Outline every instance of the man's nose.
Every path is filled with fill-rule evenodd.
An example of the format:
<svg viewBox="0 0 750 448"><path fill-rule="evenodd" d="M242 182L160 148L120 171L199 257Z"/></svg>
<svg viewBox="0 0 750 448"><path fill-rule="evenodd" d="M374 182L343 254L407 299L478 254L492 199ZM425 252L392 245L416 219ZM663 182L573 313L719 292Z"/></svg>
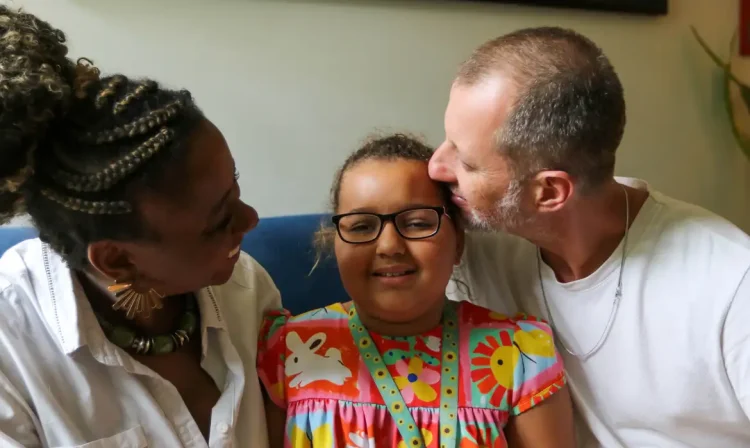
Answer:
<svg viewBox="0 0 750 448"><path fill-rule="evenodd" d="M456 183L455 169L452 162L452 158L449 154L445 143L441 144L433 154L428 164L428 175L435 181L447 183Z"/></svg>

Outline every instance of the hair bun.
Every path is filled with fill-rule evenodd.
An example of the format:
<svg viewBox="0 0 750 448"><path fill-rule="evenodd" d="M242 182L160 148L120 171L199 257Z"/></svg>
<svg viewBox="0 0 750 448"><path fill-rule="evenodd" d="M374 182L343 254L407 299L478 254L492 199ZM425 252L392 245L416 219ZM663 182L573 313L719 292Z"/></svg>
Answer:
<svg viewBox="0 0 750 448"><path fill-rule="evenodd" d="M64 33L32 15L0 5L0 223L17 214L22 208L19 190L33 174L34 151L54 119L64 113L70 103L75 75L75 64L68 59Z"/></svg>

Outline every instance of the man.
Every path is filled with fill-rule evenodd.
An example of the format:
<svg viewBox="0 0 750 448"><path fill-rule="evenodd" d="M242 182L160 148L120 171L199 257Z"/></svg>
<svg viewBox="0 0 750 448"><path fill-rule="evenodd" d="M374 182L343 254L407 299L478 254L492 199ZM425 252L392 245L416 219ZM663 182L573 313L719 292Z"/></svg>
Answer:
<svg viewBox="0 0 750 448"><path fill-rule="evenodd" d="M483 44L461 67L453 85L445 115L445 141L436 151L429 165L431 178L451 184L454 197L472 227L504 233L472 232L459 273L470 289L465 295L459 287L448 291L452 299L468 299L501 312L523 311L547 319L556 331L556 343L562 351L576 408L585 430L579 437L581 446L628 447L750 447L750 301L750 237L726 221L703 209L667 197L635 179L614 179L615 153L621 141L626 120L622 86L611 64L594 43L575 32L554 27L519 30Z"/></svg>

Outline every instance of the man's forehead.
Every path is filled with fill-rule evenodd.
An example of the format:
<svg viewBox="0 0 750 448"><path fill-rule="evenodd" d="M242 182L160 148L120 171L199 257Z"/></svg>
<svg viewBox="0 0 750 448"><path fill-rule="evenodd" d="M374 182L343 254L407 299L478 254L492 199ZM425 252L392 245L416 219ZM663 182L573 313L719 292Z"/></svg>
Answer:
<svg viewBox="0 0 750 448"><path fill-rule="evenodd" d="M459 146L471 147L480 146L489 146L493 147L496 140L496 133L506 118L510 104L504 83L487 81L480 84L467 86L455 85L451 92L451 98L446 109L445 121L446 135Z"/></svg>

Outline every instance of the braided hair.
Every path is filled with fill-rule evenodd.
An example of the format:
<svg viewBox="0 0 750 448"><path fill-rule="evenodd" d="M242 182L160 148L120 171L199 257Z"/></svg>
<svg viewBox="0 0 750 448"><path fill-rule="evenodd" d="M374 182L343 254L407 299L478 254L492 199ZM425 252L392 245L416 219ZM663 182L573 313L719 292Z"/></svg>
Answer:
<svg viewBox="0 0 750 448"><path fill-rule="evenodd" d="M88 59L75 61L68 59L64 33L33 15L0 6L0 225L16 216L28 214L39 231L40 238L62 255L71 267L80 268L87 263L87 247L92 242L105 239L131 240L157 237L146 226L135 205L139 193L166 187L176 166L184 160L187 140L203 119L189 92L164 89L155 81L130 79L120 74L103 77Z"/></svg>

